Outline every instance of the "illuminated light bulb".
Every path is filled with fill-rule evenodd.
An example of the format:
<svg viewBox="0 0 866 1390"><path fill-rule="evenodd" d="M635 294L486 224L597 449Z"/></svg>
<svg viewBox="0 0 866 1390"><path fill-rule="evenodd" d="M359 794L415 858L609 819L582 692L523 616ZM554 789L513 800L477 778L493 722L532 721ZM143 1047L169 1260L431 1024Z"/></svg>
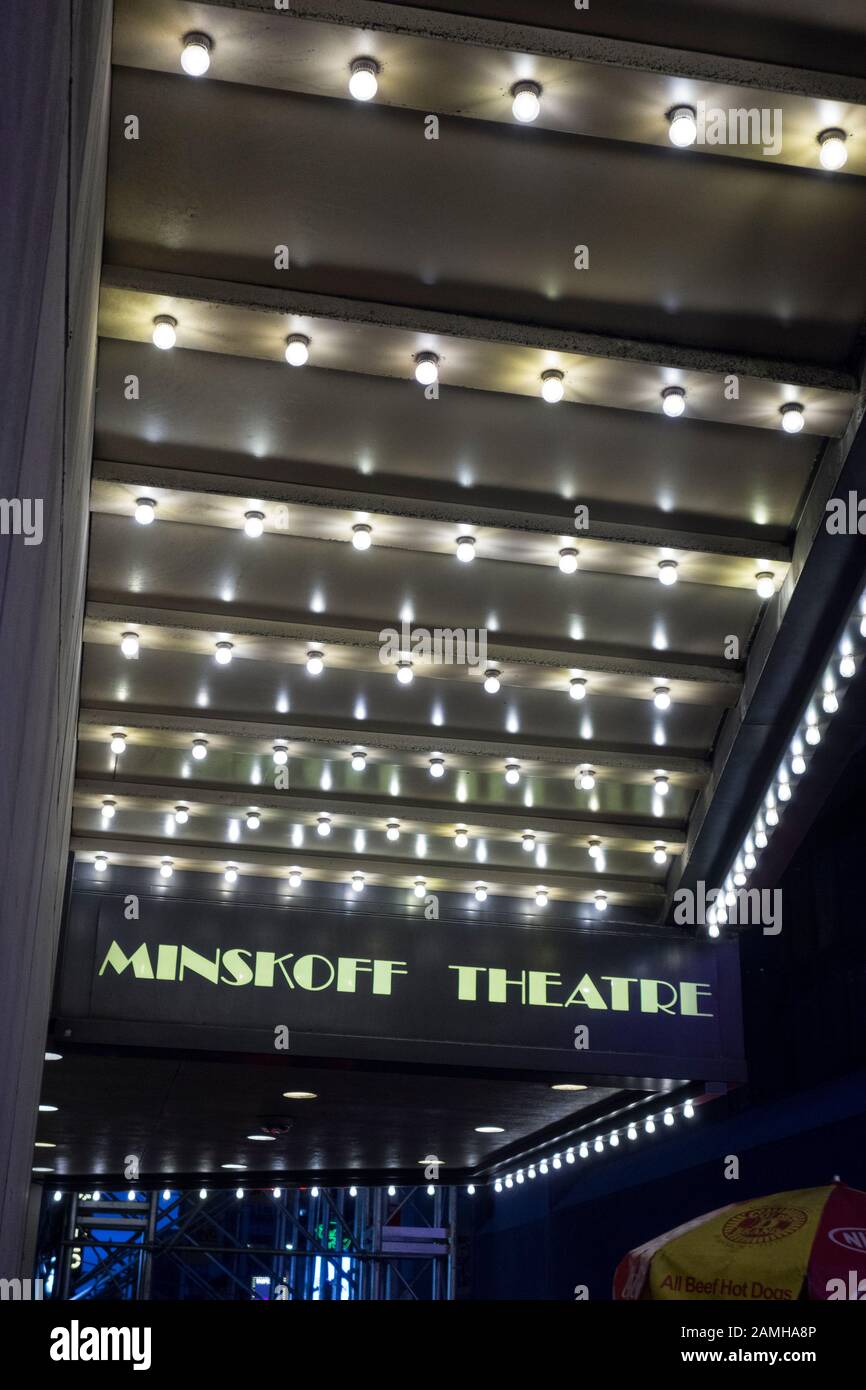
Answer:
<svg viewBox="0 0 866 1390"><path fill-rule="evenodd" d="M570 680L569 691L570 696L573 700L580 701L585 698L587 689L587 682L585 678L574 678Z"/></svg>
<svg viewBox="0 0 866 1390"><path fill-rule="evenodd" d="M827 690L822 697L822 709L827 714L833 714L838 710L839 706L838 698L833 690Z"/></svg>
<svg viewBox="0 0 866 1390"><path fill-rule="evenodd" d="M779 821L778 811L774 805L769 805L766 811L765 816L767 825L774 827L778 825Z"/></svg>
<svg viewBox="0 0 866 1390"><path fill-rule="evenodd" d="M562 1162L560 1156L557 1154L553 1156L552 1165L555 1170L560 1170L562 1166Z"/></svg>
<svg viewBox="0 0 866 1390"><path fill-rule="evenodd" d="M593 1145L594 1152L601 1154L604 1150L604 1142L600 1136L596 1138L596 1139Z"/></svg>
<svg viewBox="0 0 866 1390"><path fill-rule="evenodd" d="M160 874L162 877L167 879L171 877L173 873L173 862L167 858L162 860L160 867Z"/></svg>
<svg viewBox="0 0 866 1390"><path fill-rule="evenodd" d="M236 1190L236 1197L238 1200L242 1200L244 1196L244 1189L239 1186Z"/></svg>
<svg viewBox="0 0 866 1390"><path fill-rule="evenodd" d="M538 886L535 891L535 904L540 908L548 907L549 899L549 893L546 887L542 886Z"/></svg>
<svg viewBox="0 0 866 1390"><path fill-rule="evenodd" d="M307 336L300 334L292 334L286 339L285 360L292 367L302 367L308 363L310 354L310 340Z"/></svg>
<svg viewBox="0 0 866 1390"><path fill-rule="evenodd" d="M741 865L735 871L733 875L733 882L736 887L743 887L747 881L747 877Z"/></svg>
<svg viewBox="0 0 866 1390"><path fill-rule="evenodd" d="M791 765L793 773L798 776L804 775L806 771L806 760L801 751L793 755Z"/></svg>
<svg viewBox="0 0 866 1390"><path fill-rule="evenodd" d="M310 648L307 653L306 660L306 669L309 674L313 676L317 676L321 674L324 668L324 654L320 648Z"/></svg>
<svg viewBox="0 0 866 1390"><path fill-rule="evenodd" d="M596 779L594 769L587 767L582 767L579 772L579 783L580 789L587 791L594 790L596 783Z"/></svg>
<svg viewBox="0 0 866 1390"><path fill-rule="evenodd" d="M657 795L662 796L668 796L670 789L670 785L668 777L665 773L654 776L654 789Z"/></svg>
<svg viewBox="0 0 866 1390"><path fill-rule="evenodd" d="M571 574L575 573L578 567L579 552L573 547L564 547L559 551L558 560L558 566L560 571L565 574Z"/></svg>
<svg viewBox="0 0 866 1390"><path fill-rule="evenodd" d="M467 535L462 535L458 537L456 544L456 558L462 563L470 563L475 557L476 540L473 536Z"/></svg>
<svg viewBox="0 0 866 1390"><path fill-rule="evenodd" d="M573 1164L575 1161L575 1155L573 1149L569 1149L566 1153L566 1162L569 1164Z"/></svg>
<svg viewBox="0 0 866 1390"><path fill-rule="evenodd" d="M419 877L414 880L413 890L416 897L421 898L425 896L427 884L425 878Z"/></svg>
<svg viewBox="0 0 866 1390"><path fill-rule="evenodd" d="M522 846L525 852L532 852L536 845L536 837L533 831L525 831L522 836Z"/></svg>
<svg viewBox="0 0 866 1390"><path fill-rule="evenodd" d="M116 730L111 736L110 743L110 749L112 753L118 756L122 754L125 750L127 745L127 734Z"/></svg>
<svg viewBox="0 0 866 1390"><path fill-rule="evenodd" d="M525 1181L524 1174L522 1170L517 1172L516 1177L516 1183L521 1184Z"/></svg>
<svg viewBox="0 0 866 1390"><path fill-rule="evenodd" d="M761 849L765 849L768 844L768 837L765 830L762 827L756 830L754 838L756 848Z"/></svg>
<svg viewBox="0 0 866 1390"><path fill-rule="evenodd" d="M669 1127L674 1125L674 1116L672 1110L669 1109L664 1112L664 1124Z"/></svg>
<svg viewBox="0 0 866 1390"><path fill-rule="evenodd" d="M688 106L678 106L668 113L669 138L671 143L678 148L687 148L695 143L698 134L695 108Z"/></svg>
<svg viewBox="0 0 866 1390"><path fill-rule="evenodd" d="M142 497L137 499L135 506L134 517L136 522L141 525L149 525L154 521L156 513L157 504L154 498Z"/></svg>
<svg viewBox="0 0 866 1390"><path fill-rule="evenodd" d="M399 820L388 820L386 827L386 838L393 843L399 840L401 832Z"/></svg>
<svg viewBox="0 0 866 1390"><path fill-rule="evenodd" d="M123 656L128 659L134 659L138 657L140 648L140 641L138 633L130 631L122 633L120 649Z"/></svg>
<svg viewBox="0 0 866 1390"><path fill-rule="evenodd" d="M856 672L856 664L854 656L850 653L846 653L841 657L839 665L839 674L841 679L849 679L853 678Z"/></svg>
<svg viewBox="0 0 866 1390"><path fill-rule="evenodd" d="M582 1142L580 1146L578 1151L579 1155L582 1159L587 1159L589 1151L586 1142Z"/></svg>
<svg viewBox="0 0 866 1390"><path fill-rule="evenodd" d="M835 128L822 131L818 136L820 162L823 168L829 171L838 171L846 164L848 156L846 133L840 129Z"/></svg>
<svg viewBox="0 0 866 1390"><path fill-rule="evenodd" d="M801 404L792 402L782 406L780 410L782 428L786 433L795 434L801 432L805 422L805 413L804 408Z"/></svg>
<svg viewBox="0 0 866 1390"><path fill-rule="evenodd" d="M417 354L415 358L415 378L418 383L425 387L432 385L437 382L439 375L439 358L436 353L427 351Z"/></svg>
<svg viewBox="0 0 866 1390"><path fill-rule="evenodd" d="M352 876L351 881L351 886L354 892L359 893L365 890L365 877L363 873L359 872L355 872Z"/></svg>
<svg viewBox="0 0 866 1390"><path fill-rule="evenodd" d="M244 532L247 537L253 539L258 539L263 535L265 516L261 511L251 510L244 513Z"/></svg>
<svg viewBox="0 0 866 1390"><path fill-rule="evenodd" d="M821 736L819 727L814 723L810 723L807 727L804 737L807 743L811 746L817 746L820 742Z"/></svg>
<svg viewBox="0 0 866 1390"><path fill-rule="evenodd" d="M787 781L780 781L777 790L778 799L781 801L787 801L791 799L792 793L790 783Z"/></svg>
<svg viewBox="0 0 866 1390"><path fill-rule="evenodd" d="M367 757L366 752L362 749L355 749L351 756L351 765L353 770L357 772L362 772L366 770L367 764Z"/></svg>
<svg viewBox="0 0 866 1390"><path fill-rule="evenodd" d="M477 902L482 903L486 901L488 897L488 888L486 884L480 882L475 885L474 892L474 897Z"/></svg>
<svg viewBox="0 0 866 1390"><path fill-rule="evenodd" d="M317 818L317 832L319 836L324 838L328 837L331 833L332 824L330 815L326 813L322 813Z"/></svg>
<svg viewBox="0 0 866 1390"><path fill-rule="evenodd" d="M667 864L668 860L668 856L667 849L664 843L656 842L653 853L653 862L657 865L663 866Z"/></svg>
<svg viewBox="0 0 866 1390"><path fill-rule="evenodd" d="M756 855L752 852L746 852L744 855L743 861L745 869L751 872L757 867L757 860Z"/></svg>
<svg viewBox="0 0 866 1390"><path fill-rule="evenodd" d="M588 849L589 857L596 860L601 852L601 840L597 838L593 837L589 840Z"/></svg>
<svg viewBox="0 0 866 1390"><path fill-rule="evenodd" d="M474 1196L476 1191L474 1184L469 1184L466 1189L467 1196Z"/></svg>
<svg viewBox="0 0 866 1390"><path fill-rule="evenodd" d="M757 596L762 600L768 600L773 597L775 590L775 580L772 572L762 571L755 574L755 583Z"/></svg>
<svg viewBox="0 0 866 1390"><path fill-rule="evenodd" d="M637 1138L637 1130L634 1124L629 1124L627 1131L627 1138L631 1141L635 1141Z"/></svg>
<svg viewBox="0 0 866 1390"><path fill-rule="evenodd" d="M94 860L94 867L95 871L101 873L106 871L108 864L108 856L103 853L96 853Z"/></svg>
<svg viewBox="0 0 866 1390"><path fill-rule="evenodd" d="M610 1136L608 1141L611 1147L618 1147L620 1142L618 1134L614 1131Z"/></svg>
<svg viewBox="0 0 866 1390"><path fill-rule="evenodd" d="M666 586L670 586L676 583L678 578L678 565L676 561L669 560L663 560L658 563L658 578L661 583Z"/></svg>
<svg viewBox="0 0 866 1390"><path fill-rule="evenodd" d="M272 750L273 756L273 761L276 766L285 766L288 761L288 749L287 745L275 743Z"/></svg>
<svg viewBox="0 0 866 1390"><path fill-rule="evenodd" d="M358 551L365 551L369 550L372 544L372 527L364 523L360 523L353 526L352 531L352 546Z"/></svg>
<svg viewBox="0 0 866 1390"><path fill-rule="evenodd" d="M683 388L674 386L665 388L661 393L662 409L664 414L669 418L677 418L683 415L685 409L686 393Z"/></svg>
<svg viewBox="0 0 866 1390"><path fill-rule="evenodd" d="M352 62L350 71L349 92L354 99L364 102L372 100L376 96L378 89L378 75L380 71L379 65L375 60L367 58L358 58Z"/></svg>
<svg viewBox="0 0 866 1390"><path fill-rule="evenodd" d="M671 697L669 688L666 686L656 686L653 692L653 701L654 705L658 710L663 711L667 710L671 704Z"/></svg>
<svg viewBox="0 0 866 1390"><path fill-rule="evenodd" d="M466 828L461 826L456 828L454 839L455 847L461 850L467 848L469 841L469 837Z"/></svg>
<svg viewBox="0 0 866 1390"><path fill-rule="evenodd" d="M259 811L255 809L251 809L246 813L245 820L247 829L254 831L259 829L261 825L261 816Z"/></svg>
<svg viewBox="0 0 866 1390"><path fill-rule="evenodd" d="M528 1170L528 1176L530 1180L535 1180L537 1175L536 1170L534 1166L530 1166Z"/></svg>
<svg viewBox="0 0 866 1390"><path fill-rule="evenodd" d="M498 693L501 687L500 672L496 667L490 667L485 670L484 677L484 690L489 694L494 694Z"/></svg>
<svg viewBox="0 0 866 1390"><path fill-rule="evenodd" d="M511 88L512 102L512 112L516 120L522 123L530 123L536 120L540 112L540 100L542 89L540 85L532 81L522 81L517 83Z"/></svg>
<svg viewBox="0 0 866 1390"><path fill-rule="evenodd" d="M388 1187L388 1196L392 1198L396 1196L396 1188L392 1185Z"/></svg>
<svg viewBox="0 0 866 1390"><path fill-rule="evenodd" d="M134 1190L130 1189L127 1193L127 1201L136 1201L136 1195Z"/></svg>
<svg viewBox="0 0 866 1390"><path fill-rule="evenodd" d="M184 803L180 803L174 809L173 818L176 825L183 825L189 822L189 807Z"/></svg>
<svg viewBox="0 0 866 1390"><path fill-rule="evenodd" d="M600 891L594 895L594 901L597 912L602 912L606 911L608 904L607 896L604 892Z"/></svg>
<svg viewBox="0 0 866 1390"><path fill-rule="evenodd" d="M203 1188L199 1190L199 1196L200 1200L206 1200L207 1196L207 1188Z"/></svg>
<svg viewBox="0 0 866 1390"><path fill-rule="evenodd" d="M445 770L445 758L438 754L430 757L429 762L429 771L431 776L437 779L441 778L444 774Z"/></svg>
<svg viewBox="0 0 866 1390"><path fill-rule="evenodd" d="M496 1193L501 1193L503 1189L503 1185L501 1180L497 1179L494 1185L494 1189Z"/></svg>
<svg viewBox="0 0 866 1390"><path fill-rule="evenodd" d="M553 369L543 372L541 378L541 394L545 402L553 404L558 403L563 399L565 391L564 384L564 373L558 370Z"/></svg>
<svg viewBox="0 0 866 1390"><path fill-rule="evenodd" d="M232 885L236 883L238 878L238 872L237 867L232 864L226 866L224 873L224 879L227 884Z"/></svg>
<svg viewBox="0 0 866 1390"><path fill-rule="evenodd" d="M644 1128L647 1134L651 1134L655 1132L655 1123L651 1116L646 1121Z"/></svg>
<svg viewBox="0 0 866 1390"><path fill-rule="evenodd" d="M116 803L113 799L107 798L102 801L101 812L102 818L106 820L112 820L116 813Z"/></svg>
<svg viewBox="0 0 866 1390"><path fill-rule="evenodd" d="M281 1198L282 1192L281 1188L277 1187L273 1189L273 1195L275 1199Z"/></svg>
<svg viewBox="0 0 866 1390"><path fill-rule="evenodd" d="M289 873L288 878L289 887L293 889L299 889L302 883L302 872L300 868L292 868Z"/></svg>
<svg viewBox="0 0 866 1390"><path fill-rule="evenodd" d="M866 638L866 612L861 617L859 628L860 636Z"/></svg>
<svg viewBox="0 0 866 1390"><path fill-rule="evenodd" d="M708 934L712 939L718 938L720 934L719 927L715 923L711 923L708 928Z"/></svg>
<svg viewBox="0 0 866 1390"><path fill-rule="evenodd" d="M520 765L516 762L507 762L505 770L505 781L510 785L516 785L520 780Z"/></svg>
<svg viewBox="0 0 866 1390"><path fill-rule="evenodd" d="M203 738L198 738L193 740L191 751L194 759L198 761L204 760L207 756L208 746L207 740Z"/></svg>
<svg viewBox="0 0 866 1390"><path fill-rule="evenodd" d="M168 350L174 347L176 342L176 336L177 320L167 315L160 315L153 319L152 341L154 345L161 350Z"/></svg>
<svg viewBox="0 0 866 1390"><path fill-rule="evenodd" d="M513 1181L512 1176L508 1175L505 1180L505 1188L509 1189L513 1188Z"/></svg>
<svg viewBox="0 0 866 1390"><path fill-rule="evenodd" d="M199 77L205 74L209 70L212 41L206 34L195 32L186 35L183 41L183 46L180 59L183 70L190 76Z"/></svg>
<svg viewBox="0 0 866 1390"><path fill-rule="evenodd" d="M231 663L233 652L233 644L228 641L221 641L216 644L214 656L216 663L224 666Z"/></svg>
<svg viewBox="0 0 866 1390"><path fill-rule="evenodd" d="M693 1118L695 1114L694 1106L691 1100L689 1100L684 1104L683 1113L684 1118L689 1119Z"/></svg>
<svg viewBox="0 0 866 1390"><path fill-rule="evenodd" d="M397 663L396 677L399 683L406 685L412 683L414 676L413 666L411 660L402 660Z"/></svg>

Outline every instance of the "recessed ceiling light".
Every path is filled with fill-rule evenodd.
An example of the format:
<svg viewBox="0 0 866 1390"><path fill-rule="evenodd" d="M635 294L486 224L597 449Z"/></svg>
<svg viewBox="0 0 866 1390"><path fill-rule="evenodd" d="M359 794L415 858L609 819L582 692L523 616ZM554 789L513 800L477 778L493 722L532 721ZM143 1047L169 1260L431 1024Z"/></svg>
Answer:
<svg viewBox="0 0 866 1390"><path fill-rule="evenodd" d="M317 1098L317 1093L310 1091L299 1090L301 1091L287 1091L282 1093L284 1098L292 1100L311 1100Z"/></svg>
<svg viewBox="0 0 866 1390"><path fill-rule="evenodd" d="M375 60L367 58L357 58L352 62L350 71L349 90L352 97L359 101L370 101L376 96L378 88L378 76L380 69L379 65Z"/></svg>
<svg viewBox="0 0 866 1390"><path fill-rule="evenodd" d="M189 75L196 77L204 75L209 70L212 41L208 35L193 31L185 36L180 60L183 70Z"/></svg>

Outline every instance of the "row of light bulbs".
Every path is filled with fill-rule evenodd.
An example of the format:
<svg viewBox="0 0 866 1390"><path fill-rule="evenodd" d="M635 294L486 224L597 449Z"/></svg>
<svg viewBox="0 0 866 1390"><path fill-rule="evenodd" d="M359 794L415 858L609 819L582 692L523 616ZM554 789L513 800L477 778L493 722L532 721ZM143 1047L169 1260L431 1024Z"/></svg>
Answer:
<svg viewBox="0 0 866 1390"><path fill-rule="evenodd" d="M728 923L728 910L737 902L736 891L747 886L751 874L757 868L760 855L769 845L770 836L777 827L799 781L807 772L811 756L821 742L824 730L840 708L840 698L845 694L848 684L858 674L860 654L854 652L854 630L858 632L860 639L866 639L866 590L859 600L859 620L849 621L837 653L823 672L799 722L785 754L776 768L753 823L743 841L723 885L725 895L708 909L708 932L714 939L720 935L720 926Z"/></svg>
<svg viewBox="0 0 866 1390"><path fill-rule="evenodd" d="M575 1164L576 1158L589 1159L590 1150L599 1155L605 1152L606 1147L616 1149L620 1144L620 1132L614 1129L606 1138L602 1134L581 1143L577 1148L569 1147L563 1155L554 1152L550 1158L542 1158L539 1162L528 1165L527 1170L519 1169L514 1173L495 1180L494 1189L497 1193L522 1185L527 1179L533 1180L539 1175L546 1176L551 1170L560 1170L564 1161L568 1164ZM671 1127L675 1124L675 1112L673 1108L666 1108L661 1120L664 1126ZM645 1135L655 1134L657 1126L655 1119L651 1115L642 1123ZM625 1137L632 1142L638 1140L638 1126L631 1122L624 1130ZM693 1119L695 1112L693 1102L688 1099L681 1108L685 1119Z"/></svg>
<svg viewBox="0 0 866 1390"><path fill-rule="evenodd" d="M539 392L542 399L549 404L557 404L565 398L565 372L559 369L546 369L539 376ZM434 351L423 351L414 356L414 373L416 381L423 386L428 387L438 382L441 359ZM178 320L171 315L161 314L154 318L152 328L152 341L156 347L167 351L176 345ZM683 416L686 412L687 392L684 387L673 385L662 389L659 394L660 408L666 417L673 419ZM300 367L306 365L310 358L311 338L301 334L290 334L286 340L285 357L290 366ZM805 426L805 408L800 402L790 401L779 407L780 426L786 433L798 434ZM356 548L367 548L363 543Z"/></svg>
<svg viewBox="0 0 866 1390"><path fill-rule="evenodd" d="M309 646L305 659L305 666L308 674L315 677L321 675L325 666L325 652L321 646ZM140 652L140 638L137 632L129 630L122 634L120 644L121 653L128 659L136 659ZM411 656L405 654L396 662L395 675L399 684L408 685L414 681L414 664ZM487 694L497 694L501 688L501 670L494 666L487 666L483 673L483 688ZM232 662L235 644L228 640L220 640L215 643L214 659L217 664L226 666ZM653 704L661 712L671 707L671 696L669 687L663 684L653 687ZM569 696L578 701L585 699L588 683L585 677L572 677L569 682ZM196 740L193 749L193 756L203 758L206 754L206 740ZM124 747L112 745L112 752L122 752ZM444 771L444 762L440 770L431 770L435 777ZM772 586L773 576L769 574L768 578ZM121 735L116 735L119 744Z"/></svg>
<svg viewBox="0 0 866 1390"><path fill-rule="evenodd" d="M328 839L332 830L332 815L323 811L317 815L316 831L319 837ZM258 808L251 808L244 813L244 820L247 830L255 832L262 826L262 815ZM186 803L178 803L171 814L175 826L186 825L190 818L190 806ZM104 797L101 804L101 816L104 822L111 822L116 817L117 803L114 798ZM656 841L652 852L653 862L662 867L668 863L668 849L664 841ZM400 821L391 817L386 823L385 834L389 842L396 842L401 838L402 829ZM603 857L604 846L601 838L594 836L588 839L587 845L589 857L597 861ZM533 853L537 846L537 836L533 830L524 830L521 835L521 844L524 852ZM469 846L469 832L465 825L455 827L454 838L455 847L462 850Z"/></svg>
<svg viewBox="0 0 866 1390"><path fill-rule="evenodd" d="M223 867L222 874L224 884L234 886L238 881L240 870L238 863L230 862ZM360 871L354 871L348 878L349 887L357 894L363 893L367 885L366 875ZM93 861L94 870L99 874L106 873L112 860L107 852L96 852ZM287 882L290 889L299 889L303 882L303 870L296 866L288 869ZM549 905L550 897L549 888L539 884L534 891L534 900L537 907L544 908ZM160 860L159 876L165 880L172 879L175 866L172 857L166 856ZM422 899L428 894L428 880L422 876L416 876L413 882L412 890L416 898ZM486 883L480 881L475 883L471 891L476 903L486 902L489 895L489 889ZM602 890L597 890L592 897L596 911L601 913L607 910L609 896Z"/></svg>
<svg viewBox="0 0 866 1390"><path fill-rule="evenodd" d="M348 92L358 102L370 102L378 94L381 65L371 57L359 56L349 64ZM537 120L542 111L543 85L533 80L520 80L510 90L513 117L521 124L531 124ZM210 68L213 40L205 33L195 32L185 35L180 57L181 66L189 76L202 77ZM687 148L695 144L698 137L697 112L693 106L679 105L665 113L669 140L676 148ZM827 171L838 171L846 164L848 156L846 131L835 127L821 130L816 136L820 163Z"/></svg>
<svg viewBox="0 0 866 1390"><path fill-rule="evenodd" d="M471 563L476 557L477 538L468 532L461 532L455 540L455 556L462 564ZM354 523L348 538L357 551L368 551L373 544L373 527L368 523ZM558 569L565 574L573 574L578 570L579 550L571 545L559 547L555 558ZM266 516L262 511L250 509L244 513L243 528L248 538L257 539L263 535ZM149 496L136 499L134 515L139 524L150 525L156 517L157 501ZM663 559L657 562L657 577L664 586L672 586L679 579L679 563L672 559ZM761 570L754 574L756 592L761 599L770 599L775 591L775 580L772 571ZM138 648L134 633L125 633L123 639L127 646L121 646L125 656L138 656ZM220 646L231 648L231 643Z"/></svg>
<svg viewBox="0 0 866 1390"><path fill-rule="evenodd" d="M576 770L575 781L581 790L592 791L596 785L596 773L593 767L583 763ZM428 774L435 779L441 779L446 773L446 756L434 751L428 758ZM516 759L507 758L504 765L504 779L508 785L518 785L522 775L522 766ZM121 730L114 730L109 739L110 752L119 757L126 751L128 744L128 734ZM191 755L197 761L202 761L208 756L209 742L204 736L193 737L191 744ZM668 796L670 785L668 774L662 771L653 775L653 790L658 797ZM272 751L274 766L285 767L289 760L289 746L282 742L275 742ZM366 749L356 748L351 755L351 764L354 771L363 772L367 767L368 754Z"/></svg>

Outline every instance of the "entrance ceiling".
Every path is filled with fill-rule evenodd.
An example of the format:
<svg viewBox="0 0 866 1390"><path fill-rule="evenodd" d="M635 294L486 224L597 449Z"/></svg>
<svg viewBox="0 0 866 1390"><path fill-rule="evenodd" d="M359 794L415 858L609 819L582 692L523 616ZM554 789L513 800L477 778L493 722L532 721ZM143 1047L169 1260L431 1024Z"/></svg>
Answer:
<svg viewBox="0 0 866 1390"><path fill-rule="evenodd" d="M586 35L597 17L552 4L456 4L274 3L117 0L89 577L72 847L83 862L186 869L303 876L296 897L363 872L367 883L410 894L419 875L429 890L524 899L532 911L539 886L581 919L663 920L699 801L705 811L718 733L741 701L750 646L795 585L794 536L809 489L855 412L866 297L866 82L846 74L849 36L864 25L860 6L746 5L655 6L651 34L643 5L614 5L605 37ZM704 101L781 110L785 139L777 157L750 146L674 149L665 116L673 105ZM442 664L416 653L411 684L401 684L381 634L400 627L484 635L487 662ZM837 124L851 134L845 172L821 170L816 135ZM542 84L542 114L528 127L511 117L511 85L527 78ZM349 65L359 56L381 64L377 99L363 104L348 95ZM210 72L196 80L179 63L190 30L211 36ZM766 65L817 60L816 26L826 24L832 73ZM438 399L414 380L417 353L439 356ZM150 341L156 316L176 319L176 347L162 352ZM309 339L309 363L292 368L283 357L289 335ZM274 787L273 744L288 748L289 788ZM806 411L801 433L783 431L781 406L798 402ZM562 372L563 401L542 400L542 372ZM662 391L686 391L681 418L663 413ZM156 503L153 525L135 524L140 498ZM261 513L263 535L245 535L246 513ZM576 573L561 572L560 551L578 550ZM659 582L661 561L676 562L676 584ZM469 536L476 558L461 564L456 542ZM353 547L356 526L370 527L370 549ZM124 658L121 638L136 633L138 657ZM230 665L215 661L216 643L232 643ZM771 600L756 593L756 574L770 576ZM323 654L321 674L306 671L310 650ZM485 668L496 668L499 690L485 691Z"/></svg>

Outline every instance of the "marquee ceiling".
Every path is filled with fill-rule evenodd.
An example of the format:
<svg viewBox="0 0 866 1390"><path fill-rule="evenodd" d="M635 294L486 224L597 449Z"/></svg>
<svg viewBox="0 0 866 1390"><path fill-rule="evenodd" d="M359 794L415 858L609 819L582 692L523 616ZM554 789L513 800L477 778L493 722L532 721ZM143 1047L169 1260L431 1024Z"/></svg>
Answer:
<svg viewBox="0 0 866 1390"><path fill-rule="evenodd" d="M534 898L539 887L594 919L597 901L620 916L660 920L688 843L690 813L712 791L712 758L722 725L742 701L745 664L759 624L776 622L797 577L791 563L797 519L828 445L844 433L856 401L855 361L866 299L861 239L866 141L866 82L801 71L585 37L583 18L546 31L527 24L540 7L488 7L480 19L387 3L199 4L118 1L115 24L112 127L74 845L83 860L272 872L349 883L351 873L407 893L420 874L428 889ZM766 105L769 80L787 132L779 158L738 146L674 149L665 113L683 101ZM442 665L418 651L406 686L381 637L389 629L486 637L486 662ZM817 133L838 123L851 133L845 173L821 170ZM542 84L539 120L523 127L511 115L511 85L527 78ZM378 95L367 104L348 95L349 64L360 56L380 63ZM193 79L179 65L184 36L193 30L212 38L209 73ZM417 353L439 356L438 400L413 380ZM161 352L150 341L156 316L176 320L176 347ZM293 368L283 359L288 335L309 339L309 363ZM288 748L288 789L274 787L273 744ZM542 372L562 372L563 401L541 400ZM662 391L686 390L681 419L663 413ZM802 404L805 428L787 434L780 407ZM137 499L156 503L154 524L134 523ZM659 583L659 561L675 561L676 584ZM244 534L246 513L261 514L262 536ZM457 560L457 540L474 539L472 563ZM560 572L560 552L575 549L577 572ZM137 633L138 657L125 660L119 643ZM370 549L352 546L357 526L369 527ZM309 650L322 652L322 674L307 673ZM231 643L229 665L216 663L216 643ZM589 268L575 269L575 247L588 248ZM486 693L485 670L495 668L500 689ZM120 757L108 745L114 732L127 735ZM206 759L191 757L193 739L206 740ZM756 594L758 572L778 597Z"/></svg>

